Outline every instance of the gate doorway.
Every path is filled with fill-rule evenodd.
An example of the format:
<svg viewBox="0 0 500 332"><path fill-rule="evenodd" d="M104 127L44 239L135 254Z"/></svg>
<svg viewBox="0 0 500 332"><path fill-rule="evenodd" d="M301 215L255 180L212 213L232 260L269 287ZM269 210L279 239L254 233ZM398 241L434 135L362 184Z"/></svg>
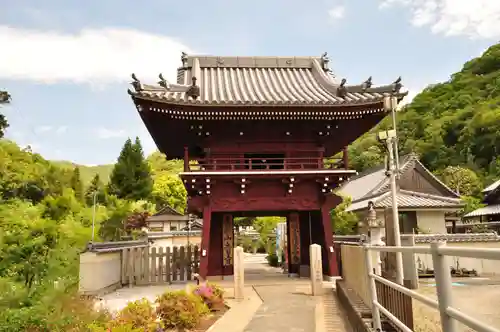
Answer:
<svg viewBox="0 0 500 332"><path fill-rule="evenodd" d="M310 278L310 267L309 248L311 244L319 244L323 249L323 275L329 275L330 261L327 250L326 239L321 211L281 211L277 213L273 211L264 211L245 216L240 213L212 213L209 237L209 256L207 270L207 278L217 280L228 278L233 275L233 254L235 246L242 246L245 252L246 261L245 268L245 275L250 271L269 272L275 276L279 272L288 276ZM276 229L278 224L283 225L280 234L280 244L276 240Z"/></svg>

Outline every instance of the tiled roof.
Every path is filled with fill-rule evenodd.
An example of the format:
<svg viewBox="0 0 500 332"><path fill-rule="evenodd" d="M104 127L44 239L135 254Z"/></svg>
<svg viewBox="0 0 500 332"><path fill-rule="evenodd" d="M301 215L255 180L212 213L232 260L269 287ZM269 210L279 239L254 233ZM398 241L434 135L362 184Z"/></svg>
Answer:
<svg viewBox="0 0 500 332"><path fill-rule="evenodd" d="M357 201L362 200L366 197L375 196L390 189L390 180L386 173L386 168L382 165L359 174L358 176L350 178L339 190L340 194L351 198L353 203ZM428 178L435 182L437 186L441 187L443 191L447 193L452 197L458 198L459 196L435 176L418 160L418 155L411 153L400 158L400 170L401 174L414 167L418 167L422 173L427 174Z"/></svg>
<svg viewBox="0 0 500 332"><path fill-rule="evenodd" d="M461 208L464 204L457 198L452 198L404 190L400 190L397 195L397 203L399 208ZM347 211L355 211L368 208L368 203L373 202L375 208L384 208L392 206L392 199L391 192L386 192L381 194L358 201L348 207Z"/></svg>
<svg viewBox="0 0 500 332"><path fill-rule="evenodd" d="M474 242L500 242L500 237L495 233L470 233L466 234L422 234L414 235L415 243L432 243L438 241L445 241L448 243ZM405 235L402 235L403 238Z"/></svg>
<svg viewBox="0 0 500 332"><path fill-rule="evenodd" d="M464 218L476 217L490 215L495 215L500 214L500 204L496 204L494 205L490 205L473 211L465 215Z"/></svg>
<svg viewBox="0 0 500 332"><path fill-rule="evenodd" d="M328 60L326 54L322 57L226 57L204 56L183 56L183 65L178 71L178 82L174 84L169 83L161 76L158 85L144 85L133 75L133 86L135 91L128 90L134 98L150 100L170 104L184 105L235 106L333 106L381 104L385 93L392 93L400 99L407 93L400 93L402 86L399 79L387 86L372 87L371 77L360 85L347 85L345 78L339 82L332 76L328 67Z"/></svg>
<svg viewBox="0 0 500 332"><path fill-rule="evenodd" d="M496 189L500 186L500 178L499 180L493 183L487 187L483 190L483 193L488 193Z"/></svg>

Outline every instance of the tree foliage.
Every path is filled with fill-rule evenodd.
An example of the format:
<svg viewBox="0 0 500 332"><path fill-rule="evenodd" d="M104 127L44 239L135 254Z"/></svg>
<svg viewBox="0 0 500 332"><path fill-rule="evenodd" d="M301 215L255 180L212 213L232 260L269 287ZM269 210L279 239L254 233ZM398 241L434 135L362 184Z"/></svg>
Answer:
<svg viewBox="0 0 500 332"><path fill-rule="evenodd" d="M150 165L146 162L139 138L136 139L134 143L129 139L125 142L117 162L111 174L110 181L108 188L109 193L117 196L118 198L135 200L146 199L150 196L153 186L153 181L151 175Z"/></svg>
<svg viewBox="0 0 500 332"><path fill-rule="evenodd" d="M415 152L420 155L422 161L430 170L441 174L447 166L461 166L476 172L483 185L491 183L495 179L500 177L499 157L500 153L500 86L500 44L496 44L488 49L483 55L464 64L462 70L452 75L448 81L429 86L414 98L398 115L397 129L400 140L400 154ZM370 132L359 139L349 147L351 163L359 172L372 166L380 155L375 142L375 133L390 126L390 119L386 118Z"/></svg>
<svg viewBox="0 0 500 332"><path fill-rule="evenodd" d="M4 132L6 128L8 128L9 125L6 118L4 114L0 113L0 138L1 140L4 136ZM11 98L10 94L6 91L1 91L0 89L0 105L9 103L11 99Z"/></svg>
<svg viewBox="0 0 500 332"><path fill-rule="evenodd" d="M342 202L333 209L330 214L331 218L333 231L337 235L347 235L354 234L357 228L358 218L353 212L345 211L351 205L351 199L348 197L342 197Z"/></svg>
<svg viewBox="0 0 500 332"><path fill-rule="evenodd" d="M482 185L481 181L477 175L473 170L464 167L456 166L449 166L444 169L440 175L446 185L450 188L456 192L461 195L468 196L478 196L482 189Z"/></svg>

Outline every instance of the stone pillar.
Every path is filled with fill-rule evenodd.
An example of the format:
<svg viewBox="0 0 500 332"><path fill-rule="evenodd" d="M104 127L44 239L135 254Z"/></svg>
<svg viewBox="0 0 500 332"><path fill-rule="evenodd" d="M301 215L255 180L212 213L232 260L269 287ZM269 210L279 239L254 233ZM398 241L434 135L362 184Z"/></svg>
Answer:
<svg viewBox="0 0 500 332"><path fill-rule="evenodd" d="M313 296L317 296L322 294L323 282L323 274L322 261L321 246L317 244L312 244L309 249L310 257L310 266L311 288L311 292Z"/></svg>
<svg viewBox="0 0 500 332"><path fill-rule="evenodd" d="M244 252L242 247L238 246L239 247L234 248L234 293L235 299L240 301L244 299Z"/></svg>
<svg viewBox="0 0 500 332"><path fill-rule="evenodd" d="M403 264L404 284L406 288L413 289L418 289L419 284L418 283L418 269L416 263L416 258L414 253L408 253L403 253ZM403 235L401 238L401 245L404 246L411 246L411 247L415 246L415 239L413 234L409 235Z"/></svg>

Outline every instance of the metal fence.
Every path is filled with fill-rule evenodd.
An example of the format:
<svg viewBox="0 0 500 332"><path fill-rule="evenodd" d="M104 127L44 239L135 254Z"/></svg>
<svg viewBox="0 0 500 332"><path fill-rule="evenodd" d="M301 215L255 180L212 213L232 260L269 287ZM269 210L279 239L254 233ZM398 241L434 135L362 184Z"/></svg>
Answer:
<svg viewBox="0 0 500 332"><path fill-rule="evenodd" d="M369 271L368 277L370 296L372 300L372 309L373 327L382 332L381 319L381 314L385 316L398 327L401 331L412 332L411 328L407 326L391 312L390 308L384 307L378 297L376 284L380 283L409 296L418 301L432 308L439 310L442 330L446 332L459 332L457 321L479 332L500 332L499 330L484 323L462 312L453 306L452 293L452 283L449 260L450 256L466 257L473 258L495 260L500 260L500 249L476 248L447 247L445 242L434 242L430 246L414 247L376 246L364 245L366 270ZM386 279L381 276L374 273L371 251L380 252L392 252L430 254L433 262L438 300L437 301L422 295L403 286Z"/></svg>

